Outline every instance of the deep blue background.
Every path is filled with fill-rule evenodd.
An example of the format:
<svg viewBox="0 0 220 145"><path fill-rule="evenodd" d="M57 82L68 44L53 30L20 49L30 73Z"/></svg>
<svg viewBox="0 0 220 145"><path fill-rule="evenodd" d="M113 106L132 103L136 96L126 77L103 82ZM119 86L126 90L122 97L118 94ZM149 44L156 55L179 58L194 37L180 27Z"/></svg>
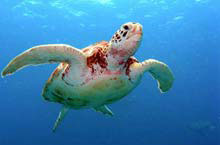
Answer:
<svg viewBox="0 0 220 145"><path fill-rule="evenodd" d="M150 75L145 74L141 84L129 95L122 100L109 106L116 115L112 118L90 110L70 111L55 134L51 130L59 111L62 105L42 101L41 92L45 82L57 64L26 68L9 77L0 80L0 108L1 112L0 119L0 145L68 145L72 144L81 145L220 145L220 38L220 0L214 0L91 0L0 0L0 71L14 57L25 50L35 45L53 43L66 43L81 48L101 40L109 40L115 31L125 22L132 21L141 23L145 29L142 43L135 56L141 61L151 58L161 60L169 65L175 76L175 82L173 87L168 93L162 94L158 91L156 81L152 79ZM204 127L205 123L210 125ZM191 130L189 126L194 126Z"/></svg>

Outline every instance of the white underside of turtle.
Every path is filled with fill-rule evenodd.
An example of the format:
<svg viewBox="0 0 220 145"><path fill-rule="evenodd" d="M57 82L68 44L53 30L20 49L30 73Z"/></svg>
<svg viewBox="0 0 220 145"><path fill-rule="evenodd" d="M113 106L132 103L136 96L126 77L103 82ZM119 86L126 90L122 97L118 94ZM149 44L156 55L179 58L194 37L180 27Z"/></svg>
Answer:
<svg viewBox="0 0 220 145"><path fill-rule="evenodd" d="M36 46L27 50L16 57L10 62L2 72L2 76L14 73L16 71L26 66L50 63L60 63L48 80L43 90L42 94L45 100L58 103L63 104L63 107L59 114L54 126L53 130L54 132L67 113L69 109L78 109L91 108L108 115L113 116L112 112L106 105L116 102L127 95L139 84L144 72L148 72L157 80L160 91L165 92L169 90L172 86L174 78L171 71L166 64L156 60L150 59L140 62L135 58L133 56L141 42L142 34L142 26L138 23L129 22L122 25L109 42L103 41L89 46L81 50L65 44L52 44Z"/></svg>

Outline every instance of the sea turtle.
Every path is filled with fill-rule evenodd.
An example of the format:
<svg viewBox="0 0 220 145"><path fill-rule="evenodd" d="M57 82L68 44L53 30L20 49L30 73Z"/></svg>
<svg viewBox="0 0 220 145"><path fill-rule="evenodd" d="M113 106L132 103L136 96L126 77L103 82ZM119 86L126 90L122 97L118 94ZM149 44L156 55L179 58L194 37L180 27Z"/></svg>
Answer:
<svg viewBox="0 0 220 145"><path fill-rule="evenodd" d="M122 25L113 36L109 42L103 41L89 46L81 50L69 45L63 44L55 44L41 45L31 48L17 56L3 69L2 76L14 73L16 71L26 66L50 63L60 63L47 81L42 93L43 98L47 101L59 103L63 105L52 131L55 131L57 127L65 116L69 109L82 109L86 108L88 109L92 108L98 111L111 116L113 115L112 111L106 106L121 99L128 94L139 84L144 72L149 72L158 83L161 92L166 92L171 88L174 78L172 73L166 64L156 60L150 59L140 62L133 56L137 49L141 41L142 35L142 25L138 23L129 22Z"/></svg>

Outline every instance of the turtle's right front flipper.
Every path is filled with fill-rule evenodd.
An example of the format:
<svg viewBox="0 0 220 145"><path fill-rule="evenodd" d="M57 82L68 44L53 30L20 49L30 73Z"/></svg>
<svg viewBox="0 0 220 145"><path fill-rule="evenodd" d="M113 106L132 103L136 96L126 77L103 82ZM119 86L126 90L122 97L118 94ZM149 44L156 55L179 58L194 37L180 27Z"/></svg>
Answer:
<svg viewBox="0 0 220 145"><path fill-rule="evenodd" d="M136 77L136 76L141 74L141 75L145 72L149 72L152 76L153 78L157 80L158 84L158 86L161 92L166 92L171 88L173 84L174 78L173 74L169 67L164 63L157 60L152 59L148 59L141 63L133 63L130 68L130 73L132 77Z"/></svg>
<svg viewBox="0 0 220 145"><path fill-rule="evenodd" d="M7 76L5 75L11 74L20 69L26 66L33 65L43 64L48 63L54 63L65 62L70 64L79 65L83 68L85 64L86 66L86 58L82 52L80 50L69 45L61 44L50 44L48 45L41 45L31 48L24 52L19 55L12 60L4 69L2 73L2 76Z"/></svg>

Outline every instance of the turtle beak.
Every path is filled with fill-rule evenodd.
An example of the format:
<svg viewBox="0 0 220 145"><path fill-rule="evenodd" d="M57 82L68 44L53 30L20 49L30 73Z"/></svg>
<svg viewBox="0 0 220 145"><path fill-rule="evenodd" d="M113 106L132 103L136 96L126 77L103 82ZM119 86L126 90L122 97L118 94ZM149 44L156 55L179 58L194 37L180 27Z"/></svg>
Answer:
<svg viewBox="0 0 220 145"><path fill-rule="evenodd" d="M132 24L131 28L131 32L130 35L138 35L142 36L143 32L142 31L142 25L138 23L132 23L131 26Z"/></svg>

